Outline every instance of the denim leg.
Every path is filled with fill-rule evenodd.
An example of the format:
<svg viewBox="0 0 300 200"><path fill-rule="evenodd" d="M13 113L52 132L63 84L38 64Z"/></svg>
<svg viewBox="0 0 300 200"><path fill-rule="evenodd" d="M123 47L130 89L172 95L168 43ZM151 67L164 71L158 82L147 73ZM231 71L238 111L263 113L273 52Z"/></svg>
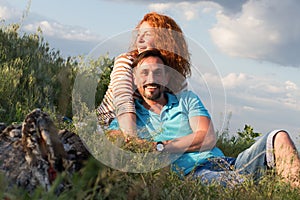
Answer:
<svg viewBox="0 0 300 200"><path fill-rule="evenodd" d="M275 136L280 130L274 130L263 136L258 140L250 147L244 151L239 154L236 160L235 164L235 168L239 173L246 174L253 174L255 179L257 179L263 175L263 173L266 169L273 168L274 166L274 160L273 141Z"/></svg>
<svg viewBox="0 0 300 200"><path fill-rule="evenodd" d="M245 181L243 174L248 175L254 175L254 178L257 179L261 177L266 169L272 168L275 166L273 144L274 138L279 131L285 131L283 130L274 130L263 136L258 140L250 147L244 151L240 153L236 159L227 157L219 158L213 158L203 165L197 167L192 174L193 178L198 179L205 184L219 183L224 186L234 186L241 183Z"/></svg>
<svg viewBox="0 0 300 200"><path fill-rule="evenodd" d="M240 174L233 170L233 163L235 162L235 158L223 157L225 158L214 158L209 160L208 162L201 166L197 167L193 173L193 178L196 179L200 180L203 184L211 184L216 183L221 185L225 187L232 187L243 182L243 179Z"/></svg>

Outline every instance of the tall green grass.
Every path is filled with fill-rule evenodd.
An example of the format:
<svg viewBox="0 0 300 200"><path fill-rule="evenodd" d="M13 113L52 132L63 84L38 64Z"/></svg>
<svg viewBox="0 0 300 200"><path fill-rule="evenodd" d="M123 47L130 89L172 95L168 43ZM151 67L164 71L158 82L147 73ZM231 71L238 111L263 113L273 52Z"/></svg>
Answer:
<svg viewBox="0 0 300 200"><path fill-rule="evenodd" d="M119 171L106 166L92 157L86 163L85 167L73 175L62 174L57 178L50 191L46 192L41 188L37 188L31 195L20 188L15 187L11 188L7 185L4 177L0 175L0 198L19 199L74 199L168 199L246 199L300 199L300 189L290 187L289 185L283 182L271 173L266 174L256 183L250 178L245 177L245 182L234 187L223 187L218 184L206 185L197 180L192 180L190 176L182 179L175 174L167 167L152 172L142 173L132 173ZM250 131L248 124L238 137L223 138L225 134L220 134L218 144L227 149L227 151L233 153L227 156L233 156L240 150L251 144L257 135ZM66 185L65 190L58 195L56 188L63 179ZM233 144L235 142L240 148L235 148Z"/></svg>
<svg viewBox="0 0 300 200"><path fill-rule="evenodd" d="M251 179L247 180L242 184L233 188L226 188L217 184L209 185L204 185L199 181L190 179L189 177L183 180L171 172L166 168L157 171L145 173L128 173L115 170L105 166L100 163L95 159L91 159L83 169L70 178L70 188L64 191L59 195L55 194L55 188L46 193L43 189L39 188L31 195L19 188L14 188L6 191L5 179L2 177L0 180L1 186L5 186L0 191L1 193L0 198L19 199L47 199L51 200L55 198L60 199L148 199L224 199L299 199L299 189L295 189L277 179L270 175L265 175L259 183L254 183Z"/></svg>

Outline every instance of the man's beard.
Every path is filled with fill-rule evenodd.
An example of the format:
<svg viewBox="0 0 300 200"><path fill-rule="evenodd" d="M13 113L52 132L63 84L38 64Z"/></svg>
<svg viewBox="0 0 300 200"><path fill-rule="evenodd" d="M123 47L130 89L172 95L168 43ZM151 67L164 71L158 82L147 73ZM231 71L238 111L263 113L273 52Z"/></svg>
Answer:
<svg viewBox="0 0 300 200"><path fill-rule="evenodd" d="M144 87L143 85L144 89L142 96L147 99L150 100L157 100L162 96L164 89L165 88L161 85L157 84L149 84L145 86ZM147 93L146 91L146 87L149 86L155 86L156 88L156 89L153 93L148 91Z"/></svg>

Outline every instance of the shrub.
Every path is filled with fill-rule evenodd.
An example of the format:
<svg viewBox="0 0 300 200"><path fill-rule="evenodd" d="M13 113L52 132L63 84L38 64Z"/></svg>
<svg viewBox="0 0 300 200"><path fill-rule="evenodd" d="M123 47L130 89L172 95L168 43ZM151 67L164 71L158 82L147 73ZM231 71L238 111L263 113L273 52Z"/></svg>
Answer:
<svg viewBox="0 0 300 200"><path fill-rule="evenodd" d="M78 69L78 58L63 58L58 51L50 50L49 44L45 42L40 31L33 34L25 34L21 36L18 34L19 25L15 24L0 28L0 33L0 121L8 123L22 121L26 114L35 108L39 108L50 111L59 115L64 116L72 117L72 91L74 82ZM107 57L101 56L99 58L90 62L91 69L100 68L103 73L99 75L99 82L96 95L96 105L100 104L108 85L111 68L113 60Z"/></svg>
<svg viewBox="0 0 300 200"><path fill-rule="evenodd" d="M237 157L238 154L243 151L249 147L254 143L256 138L261 135L261 133L255 132L251 126L246 124L243 131L238 130L240 131L237 132L237 136L234 135L230 136L228 130L225 130L223 133L219 134L219 137L217 142L217 146L223 151L226 156Z"/></svg>
<svg viewBox="0 0 300 200"><path fill-rule="evenodd" d="M19 25L11 25L0 29L0 45L1 49L0 70L0 94L1 98L0 103L0 119L8 123L14 121L21 121L28 112L36 107L45 108L62 112L66 112L65 105L60 102L62 98L67 101L70 101L71 94L67 92L70 88L71 84L67 82L74 73L74 67L77 63L70 58L65 60L60 56L59 51L52 51L47 43L43 39L40 33L19 36L18 31Z"/></svg>

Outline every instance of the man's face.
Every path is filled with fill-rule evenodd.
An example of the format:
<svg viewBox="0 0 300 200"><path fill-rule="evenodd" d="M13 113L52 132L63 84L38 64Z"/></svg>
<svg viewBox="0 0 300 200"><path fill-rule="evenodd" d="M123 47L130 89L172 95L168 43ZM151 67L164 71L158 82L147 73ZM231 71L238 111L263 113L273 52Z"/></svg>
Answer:
<svg viewBox="0 0 300 200"><path fill-rule="evenodd" d="M165 67L161 59L157 57L147 57L141 61L135 69L134 77L134 81L137 87L140 94L146 99L155 101L156 100L163 96L164 89L169 80L169 77L165 70Z"/></svg>

